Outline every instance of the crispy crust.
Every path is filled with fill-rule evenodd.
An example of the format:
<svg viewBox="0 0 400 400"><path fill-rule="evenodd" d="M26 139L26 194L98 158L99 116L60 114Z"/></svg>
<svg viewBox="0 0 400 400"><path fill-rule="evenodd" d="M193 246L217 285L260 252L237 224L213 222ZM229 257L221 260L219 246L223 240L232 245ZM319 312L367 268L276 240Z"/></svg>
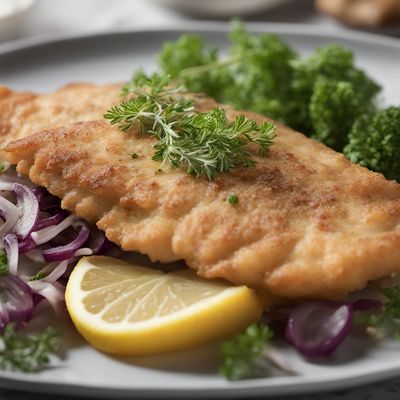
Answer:
<svg viewBox="0 0 400 400"><path fill-rule="evenodd" d="M366 169L352 164L339 154L291 129L278 125L277 137L266 159L260 159L250 147L258 163L256 168L238 168L229 174L221 175L211 183L204 179L195 179L179 170L163 167L163 173L155 174L160 164L151 159L155 142L153 138L143 137L136 132L125 134L98 117L117 99L117 86L78 86L68 89L68 95L73 96L73 92L94 91L103 99L97 110L86 111L87 103L83 102L78 114L64 114L62 124L10 143L5 148L9 160L19 165L17 170L61 198L63 207L92 222L105 231L107 237L127 250L134 250L147 254L154 260L165 262L182 259L205 278L225 278L237 284L245 284L270 294L292 298L339 298L354 290L363 288L369 280L385 276L400 269L400 185ZM216 105L212 100L202 97L197 100L198 109L211 109ZM47 95L44 107L52 107L58 102L58 91L53 95ZM232 191L239 196L239 204L232 206L225 200ZM48 126L53 125L52 114L40 108L39 115L49 115ZM264 117L250 113L242 113L260 122L265 121ZM240 113L227 107L230 119ZM30 128L20 119L25 135ZM131 157L132 152L141 155L136 160ZM40 96L31 101L41 104ZM34 114L28 116L33 126ZM10 132L18 130L14 124Z"/></svg>

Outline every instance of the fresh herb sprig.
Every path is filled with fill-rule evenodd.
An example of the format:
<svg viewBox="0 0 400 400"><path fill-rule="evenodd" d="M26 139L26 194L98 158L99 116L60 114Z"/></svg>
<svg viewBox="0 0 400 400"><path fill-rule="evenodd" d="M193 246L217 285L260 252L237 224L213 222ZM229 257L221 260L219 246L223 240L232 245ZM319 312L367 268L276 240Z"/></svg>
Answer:
<svg viewBox="0 0 400 400"><path fill-rule="evenodd" d="M8 325L0 337L1 348L0 351L0 369L5 370L19 370L25 372L34 372L38 371L47 365L50 360L49 356L53 353L59 353L61 345L58 331L55 328L49 327L42 332L36 335L31 335L21 332L16 332L14 325Z"/></svg>
<svg viewBox="0 0 400 400"><path fill-rule="evenodd" d="M367 314L363 313L358 315L356 320L359 325L367 326L367 331L373 335L381 338L386 337L391 337L400 340L400 285L379 289L386 298L382 308L375 312Z"/></svg>
<svg viewBox="0 0 400 400"><path fill-rule="evenodd" d="M240 21L233 21L229 36L231 43L227 57L220 57L216 48L210 48L201 37L194 35L182 35L176 42L167 42L158 57L161 71L184 83L189 90L208 94L220 102L232 105L238 109L250 110L281 121L339 151L348 143L348 135L354 122L362 115L374 113L377 107L377 96L380 90L379 85L364 72L356 66L353 53L349 50L334 44L320 48L308 57L301 57L277 36L268 33L250 34Z"/></svg>
<svg viewBox="0 0 400 400"><path fill-rule="evenodd" d="M270 347L270 341L273 336L272 330L267 326L260 323L249 326L244 333L235 337L231 340L223 343L220 349L224 359L223 365L220 369L221 374L230 380L237 380L269 376L274 367L290 373L294 372L285 359Z"/></svg>
<svg viewBox="0 0 400 400"><path fill-rule="evenodd" d="M187 98L188 95L182 87L174 86L170 76L155 74L149 77L140 72L124 86L122 92L126 99L120 104L111 108L104 116L112 124L117 124L122 131L128 132L134 124L138 124L142 135L155 136L158 141L154 147L155 151L153 160L170 163L174 167L179 168L196 177L206 176L210 181L219 173L228 172L236 166L250 167L257 164L246 145L254 143L258 148L260 156L264 157L274 138L275 125L271 122L266 122L259 125L254 121L241 115L230 122L223 108L216 108L209 112L194 112L193 100Z"/></svg>
<svg viewBox="0 0 400 400"><path fill-rule="evenodd" d="M0 249L0 276L3 275L7 275L9 271L8 264L7 256L5 251L4 249Z"/></svg>

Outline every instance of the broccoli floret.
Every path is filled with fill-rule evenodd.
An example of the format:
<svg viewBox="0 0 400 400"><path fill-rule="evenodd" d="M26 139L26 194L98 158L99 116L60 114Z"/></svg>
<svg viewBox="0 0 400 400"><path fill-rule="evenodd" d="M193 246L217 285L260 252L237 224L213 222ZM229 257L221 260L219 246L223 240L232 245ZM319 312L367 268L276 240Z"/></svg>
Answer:
<svg viewBox="0 0 400 400"><path fill-rule="evenodd" d="M349 135L349 144L344 148L344 153L352 162L357 163L374 171L382 173L387 179L394 179L400 182L400 107L391 107L372 115L365 115L359 118L354 124Z"/></svg>
<svg viewBox="0 0 400 400"><path fill-rule="evenodd" d="M338 150L342 150L347 138L350 129L354 122L361 114L372 112L376 109L376 96L380 90L379 85L371 79L361 70L355 67L352 52L337 45L331 45L316 50L311 56L293 61L293 89L292 98L290 103L291 109L289 125L317 139Z"/></svg>

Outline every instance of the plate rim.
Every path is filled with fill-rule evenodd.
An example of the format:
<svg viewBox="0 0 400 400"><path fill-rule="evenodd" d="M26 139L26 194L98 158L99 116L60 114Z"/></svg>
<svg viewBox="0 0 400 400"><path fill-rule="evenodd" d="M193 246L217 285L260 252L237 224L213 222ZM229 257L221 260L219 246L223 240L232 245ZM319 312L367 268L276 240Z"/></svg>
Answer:
<svg viewBox="0 0 400 400"><path fill-rule="evenodd" d="M192 21L190 22L180 22L173 26L169 25L161 26L155 29L151 27L142 27L126 29L112 29L61 34L56 34L51 37L47 35L41 35L13 40L4 43L0 43L0 56L4 56L16 52L52 44L85 39L97 39L104 37L133 34L150 33L160 34L164 32L174 33L175 32L196 31L204 33L211 32L216 32L220 33L229 31L230 23L219 21ZM244 22L249 31L260 32L267 32L268 27L277 34L297 34L305 36L317 36L323 38L353 40L361 43L390 46L400 50L400 39L374 33L354 31L349 29L339 30L336 28L326 27L308 24L257 22Z"/></svg>
<svg viewBox="0 0 400 400"><path fill-rule="evenodd" d="M369 384L386 379L392 378L400 375L400 364L396 366L388 366L376 372L370 371L332 379L326 379L321 383L317 384L304 380L295 383L288 387L282 388L283 383L276 383L266 388L264 379L252 380L229 383L215 387L203 387L200 382L196 387L192 384L188 387L181 386L177 388L170 387L156 388L123 388L111 385L101 386L89 383L85 385L58 381L54 382L43 380L37 382L33 379L27 380L25 376L18 374L12 375L0 371L0 387L15 389L16 385L26 387L22 390L44 393L60 393L100 397L106 396L140 398L162 395L169 398L202 396L211 395L217 398L226 397L235 397L263 395L265 397L282 395L307 394L357 387L368 381ZM229 31L229 23L217 21L193 21L178 23L174 26L169 25L161 26L156 29L149 27L141 27L134 29L117 29L56 35L52 37L44 36L39 36L11 41L0 45L0 58L14 53L48 45L84 40L98 40L104 37L116 37L120 35L133 35L151 33L160 35L164 32L173 33L183 33L187 31L197 31L203 33L224 33ZM348 30L340 31L333 29L307 24L252 22L245 22L246 27L253 32L265 32L270 30L277 34L295 34L305 36L315 36L328 39L342 39L370 45L386 46L400 51L400 39L375 34ZM310 389L309 383L314 384Z"/></svg>

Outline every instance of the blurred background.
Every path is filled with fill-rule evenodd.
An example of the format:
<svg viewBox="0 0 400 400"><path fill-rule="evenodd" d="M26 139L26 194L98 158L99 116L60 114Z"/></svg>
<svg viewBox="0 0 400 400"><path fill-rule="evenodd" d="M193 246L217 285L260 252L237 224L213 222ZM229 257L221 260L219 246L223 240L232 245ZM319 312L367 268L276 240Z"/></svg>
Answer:
<svg viewBox="0 0 400 400"><path fill-rule="evenodd" d="M149 28L173 26L182 21L201 20L228 20L234 16L240 16L243 20L271 22L282 22L323 25L333 30L360 29L400 37L400 0L70 0L66 2L61 0L0 0L0 42L36 36L51 36L84 32L92 32L104 30Z"/></svg>

